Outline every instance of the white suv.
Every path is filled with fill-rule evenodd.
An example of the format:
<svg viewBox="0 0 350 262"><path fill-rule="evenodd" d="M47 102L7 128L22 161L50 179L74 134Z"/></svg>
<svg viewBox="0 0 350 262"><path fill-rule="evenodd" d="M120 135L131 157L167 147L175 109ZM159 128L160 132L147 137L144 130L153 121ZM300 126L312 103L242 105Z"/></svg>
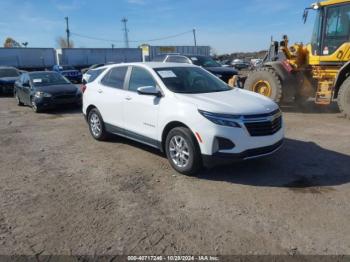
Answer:
<svg viewBox="0 0 350 262"><path fill-rule="evenodd" d="M115 134L132 139L159 149L166 153L170 163L174 169L183 174L195 174L203 164L209 167L221 162L230 162L236 160L245 160L265 156L277 151L282 146L284 135L284 130L281 112L277 104L265 97L252 92L230 87L218 78L200 67L186 64L160 63L131 63L105 66L103 72L93 81L87 84L83 89L83 112L88 122L90 131L93 137L98 140L104 140L109 133Z"/></svg>

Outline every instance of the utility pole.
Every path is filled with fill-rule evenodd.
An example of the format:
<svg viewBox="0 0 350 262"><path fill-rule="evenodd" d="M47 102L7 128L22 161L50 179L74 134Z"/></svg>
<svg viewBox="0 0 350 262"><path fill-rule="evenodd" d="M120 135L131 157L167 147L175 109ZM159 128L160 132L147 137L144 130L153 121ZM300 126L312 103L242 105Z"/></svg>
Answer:
<svg viewBox="0 0 350 262"><path fill-rule="evenodd" d="M196 32L196 31L195 27L193 30L194 44L196 47L197 45Z"/></svg>
<svg viewBox="0 0 350 262"><path fill-rule="evenodd" d="M124 18L120 21L122 22L124 26L123 31L124 31L124 35L125 47L128 48L129 48L129 42L128 35L127 22L128 22L127 18Z"/></svg>
<svg viewBox="0 0 350 262"><path fill-rule="evenodd" d="M67 17L65 17L66 23L66 35L67 47L70 48L70 37L69 22L69 18Z"/></svg>

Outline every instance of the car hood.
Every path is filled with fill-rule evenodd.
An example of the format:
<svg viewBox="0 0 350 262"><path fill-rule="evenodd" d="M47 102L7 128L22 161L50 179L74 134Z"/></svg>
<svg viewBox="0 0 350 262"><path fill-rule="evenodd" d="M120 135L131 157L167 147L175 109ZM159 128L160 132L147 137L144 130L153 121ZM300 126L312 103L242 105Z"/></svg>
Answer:
<svg viewBox="0 0 350 262"><path fill-rule="evenodd" d="M19 78L17 77L2 77L1 79L0 77L0 82L3 83L15 83L15 81Z"/></svg>
<svg viewBox="0 0 350 262"><path fill-rule="evenodd" d="M74 93L78 91L78 89L75 85L69 84L65 84L67 85L61 85L43 86L34 88L38 91L48 93L53 95L65 93Z"/></svg>
<svg viewBox="0 0 350 262"><path fill-rule="evenodd" d="M205 69L212 73L216 74L231 75L236 75L239 73L236 70L228 67L206 67Z"/></svg>
<svg viewBox="0 0 350 262"><path fill-rule="evenodd" d="M211 93L197 94L176 94L176 97L181 101L193 104L199 109L205 111L216 113L234 114L243 115L247 115L268 113L278 109L278 105L270 99L261 95L245 90L236 88L230 91L222 92Z"/></svg>

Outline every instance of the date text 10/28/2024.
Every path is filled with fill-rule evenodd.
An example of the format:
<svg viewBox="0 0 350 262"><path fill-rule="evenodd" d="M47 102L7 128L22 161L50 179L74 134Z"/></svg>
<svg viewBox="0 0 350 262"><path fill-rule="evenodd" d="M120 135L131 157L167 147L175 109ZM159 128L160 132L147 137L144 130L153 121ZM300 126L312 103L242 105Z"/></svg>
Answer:
<svg viewBox="0 0 350 262"><path fill-rule="evenodd" d="M219 257L213 256L128 256L127 259L129 261L219 261Z"/></svg>

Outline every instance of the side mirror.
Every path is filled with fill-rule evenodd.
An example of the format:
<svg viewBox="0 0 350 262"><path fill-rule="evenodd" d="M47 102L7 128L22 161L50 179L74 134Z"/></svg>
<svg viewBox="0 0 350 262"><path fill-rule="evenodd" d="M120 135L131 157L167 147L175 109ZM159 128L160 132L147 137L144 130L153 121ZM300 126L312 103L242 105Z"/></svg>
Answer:
<svg viewBox="0 0 350 262"><path fill-rule="evenodd" d="M152 96L161 97L162 95L160 91L157 87L151 86L147 86L143 87L139 87L137 90L138 94L143 95L148 95Z"/></svg>

